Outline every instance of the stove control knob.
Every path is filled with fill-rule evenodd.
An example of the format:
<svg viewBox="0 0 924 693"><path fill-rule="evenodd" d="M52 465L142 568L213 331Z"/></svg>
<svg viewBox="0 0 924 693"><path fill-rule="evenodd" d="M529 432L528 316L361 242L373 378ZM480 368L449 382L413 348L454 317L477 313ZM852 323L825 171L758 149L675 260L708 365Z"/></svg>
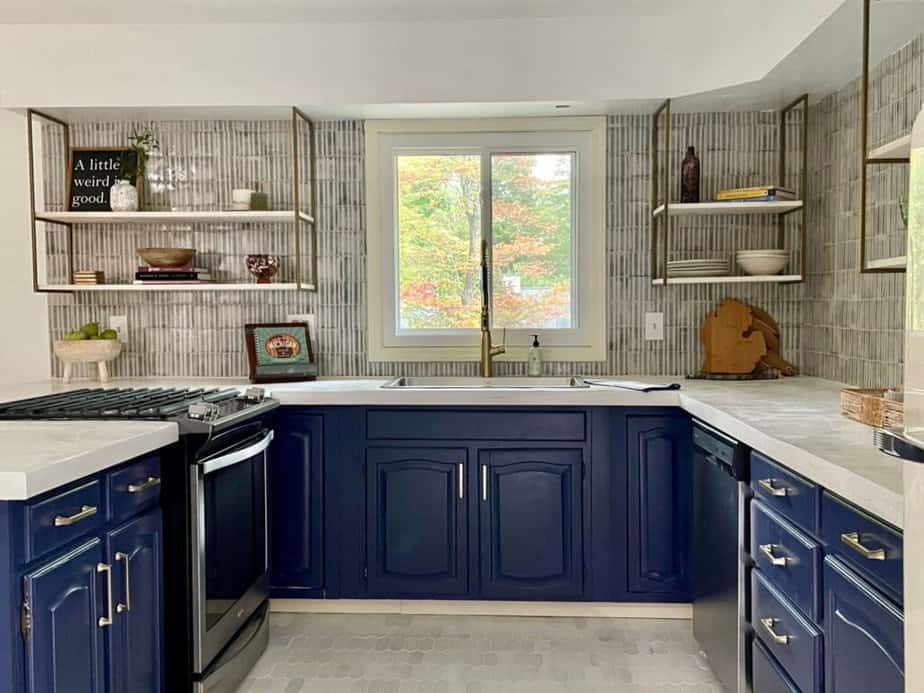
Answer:
<svg viewBox="0 0 924 693"><path fill-rule="evenodd" d="M240 399L252 403L259 403L263 402L266 396L265 390L263 388L253 387L247 387L240 396Z"/></svg>
<svg viewBox="0 0 924 693"><path fill-rule="evenodd" d="M190 419L202 421L212 421L218 418L220 410L216 404L205 402L197 402L190 405L188 409L187 414Z"/></svg>

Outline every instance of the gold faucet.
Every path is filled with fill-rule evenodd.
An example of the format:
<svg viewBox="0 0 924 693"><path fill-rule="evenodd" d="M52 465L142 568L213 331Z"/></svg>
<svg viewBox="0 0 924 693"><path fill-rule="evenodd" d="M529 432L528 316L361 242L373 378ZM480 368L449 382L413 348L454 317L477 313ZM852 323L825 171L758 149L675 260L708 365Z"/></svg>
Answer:
<svg viewBox="0 0 924 693"><path fill-rule="evenodd" d="M493 345L490 327L488 244L486 240L482 240L481 245L482 302L481 311L481 352L480 369L482 377L489 378L493 376L493 358L506 352L505 344ZM506 337L506 327L504 333L504 342Z"/></svg>

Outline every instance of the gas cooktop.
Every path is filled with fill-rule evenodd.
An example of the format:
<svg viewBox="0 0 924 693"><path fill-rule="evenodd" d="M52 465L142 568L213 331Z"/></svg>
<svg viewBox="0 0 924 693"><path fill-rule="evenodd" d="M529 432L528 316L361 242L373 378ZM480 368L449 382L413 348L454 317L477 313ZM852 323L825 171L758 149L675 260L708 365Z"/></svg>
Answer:
<svg viewBox="0 0 924 693"><path fill-rule="evenodd" d="M278 406L278 401L266 397L261 388L249 388L242 393L236 388L85 388L22 400L0 403L0 420L116 420L121 419L174 420L179 423L181 432L198 432L217 430L259 415Z"/></svg>

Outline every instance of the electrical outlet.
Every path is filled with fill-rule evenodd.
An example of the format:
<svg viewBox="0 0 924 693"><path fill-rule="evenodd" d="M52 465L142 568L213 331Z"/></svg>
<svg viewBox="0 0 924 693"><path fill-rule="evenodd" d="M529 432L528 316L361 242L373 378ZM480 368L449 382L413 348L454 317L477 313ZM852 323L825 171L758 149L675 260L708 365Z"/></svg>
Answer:
<svg viewBox="0 0 924 693"><path fill-rule="evenodd" d="M664 314L660 312L645 313L645 341L664 341Z"/></svg>
<svg viewBox="0 0 924 693"><path fill-rule="evenodd" d="M128 320L126 315L112 315L109 319L109 328L114 330L118 333L118 337L121 342L126 343L128 342Z"/></svg>

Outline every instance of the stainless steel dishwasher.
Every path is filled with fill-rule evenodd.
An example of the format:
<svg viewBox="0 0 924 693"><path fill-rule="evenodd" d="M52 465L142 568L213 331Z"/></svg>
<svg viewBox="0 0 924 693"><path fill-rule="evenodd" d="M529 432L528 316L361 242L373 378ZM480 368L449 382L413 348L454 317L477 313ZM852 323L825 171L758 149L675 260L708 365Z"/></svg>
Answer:
<svg viewBox="0 0 924 693"><path fill-rule="evenodd" d="M747 689L747 541L748 455L746 447L704 423L693 420L694 501L692 569L694 602L693 607L693 632L714 673L728 693L744 693Z"/></svg>

